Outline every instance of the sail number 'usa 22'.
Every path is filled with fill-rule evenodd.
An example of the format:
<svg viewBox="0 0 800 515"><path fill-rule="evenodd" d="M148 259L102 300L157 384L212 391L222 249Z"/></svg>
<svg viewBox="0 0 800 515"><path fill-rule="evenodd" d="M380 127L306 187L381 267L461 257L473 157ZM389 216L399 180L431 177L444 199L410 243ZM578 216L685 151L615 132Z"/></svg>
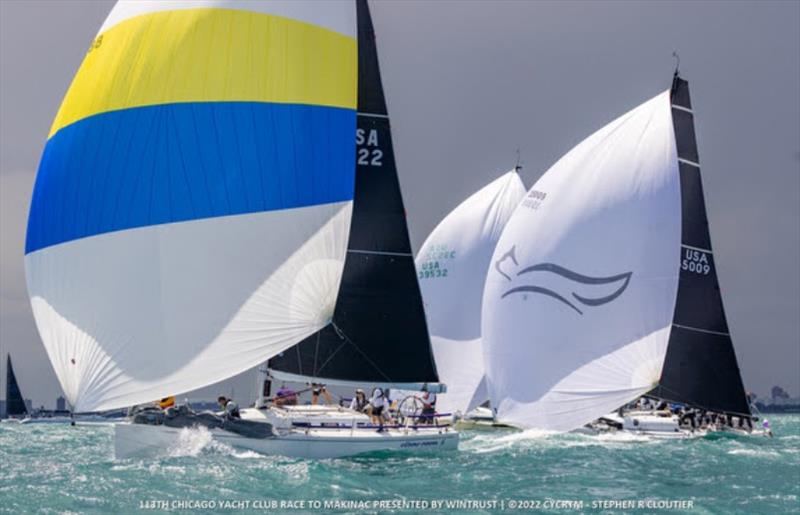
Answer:
<svg viewBox="0 0 800 515"><path fill-rule="evenodd" d="M379 147L378 131L374 129L367 130L359 128L356 132L356 143L358 148L357 153L357 164L363 166L371 166L382 167L383 152Z"/></svg>

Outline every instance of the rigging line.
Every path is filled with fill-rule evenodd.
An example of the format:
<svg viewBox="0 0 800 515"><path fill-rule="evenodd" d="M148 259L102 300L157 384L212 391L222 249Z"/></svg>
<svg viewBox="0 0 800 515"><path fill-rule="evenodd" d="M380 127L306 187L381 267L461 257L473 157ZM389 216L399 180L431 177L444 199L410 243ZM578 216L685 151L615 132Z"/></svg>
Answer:
<svg viewBox="0 0 800 515"><path fill-rule="evenodd" d="M391 382L390 377L384 373L382 369L358 347L358 345L349 338L336 324L332 319L331 324L334 329L340 337L351 344L356 350L360 354L365 358L368 362L379 374L385 378L387 382ZM331 359L329 357L325 364Z"/></svg>

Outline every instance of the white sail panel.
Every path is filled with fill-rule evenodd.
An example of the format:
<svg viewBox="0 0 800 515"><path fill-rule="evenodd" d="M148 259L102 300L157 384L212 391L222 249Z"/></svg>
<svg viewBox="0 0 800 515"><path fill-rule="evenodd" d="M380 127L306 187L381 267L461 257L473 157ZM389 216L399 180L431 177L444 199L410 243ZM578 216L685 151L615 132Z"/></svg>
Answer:
<svg viewBox="0 0 800 515"><path fill-rule="evenodd" d="M481 339L480 315L486 274L495 246L506 223L526 192L517 171L510 171L469 197L444 218L429 236L420 249L416 262L429 328L436 366L441 381L447 385L447 393L439 397L437 409L441 412L460 412L465 413L488 399L482 380L484 373Z"/></svg>
<svg viewBox="0 0 800 515"><path fill-rule="evenodd" d="M523 427L565 431L582 426L653 388L660 377L675 305L681 232L678 165L668 91L613 121L578 145L548 170L530 190L509 221L497 245L487 277L483 305L484 354L490 397L500 420Z"/></svg>
<svg viewBox="0 0 800 515"><path fill-rule="evenodd" d="M121 22L134 17L157 12L196 9L229 9L276 15L287 18L295 19L326 28L354 38L356 24L353 0L326 0L321 2L317 0L146 0L119 0L99 30L98 35Z"/></svg>
<svg viewBox="0 0 800 515"><path fill-rule="evenodd" d="M335 305L349 228L351 202L340 204L200 220L120 231L50 247L25 256L28 286L38 329L66 396L77 411L109 409L144 402L201 387L231 377L280 352L328 323Z"/></svg>

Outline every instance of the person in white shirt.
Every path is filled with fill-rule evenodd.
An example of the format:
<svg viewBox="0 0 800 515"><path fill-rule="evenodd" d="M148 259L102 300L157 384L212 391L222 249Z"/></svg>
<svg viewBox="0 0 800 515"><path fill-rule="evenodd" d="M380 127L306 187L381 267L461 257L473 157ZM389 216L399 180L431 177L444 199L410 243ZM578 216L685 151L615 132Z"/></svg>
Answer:
<svg viewBox="0 0 800 515"><path fill-rule="evenodd" d="M357 389L353 398L350 403L349 408L362 413L368 404L365 393L362 389Z"/></svg>
<svg viewBox="0 0 800 515"><path fill-rule="evenodd" d="M423 407L420 419L420 423L431 424L434 422L436 409L436 394L425 389L422 398Z"/></svg>
<svg viewBox="0 0 800 515"><path fill-rule="evenodd" d="M379 427L378 432L383 431L383 420L382 415L386 401L384 391L380 388L375 388L370 399L368 408L372 423L380 426Z"/></svg>

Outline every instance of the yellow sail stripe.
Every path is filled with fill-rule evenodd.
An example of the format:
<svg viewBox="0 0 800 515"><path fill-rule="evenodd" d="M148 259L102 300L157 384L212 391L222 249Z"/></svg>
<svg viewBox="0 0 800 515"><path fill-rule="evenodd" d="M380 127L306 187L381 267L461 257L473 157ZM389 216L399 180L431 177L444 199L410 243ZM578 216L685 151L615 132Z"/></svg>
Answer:
<svg viewBox="0 0 800 515"><path fill-rule="evenodd" d="M357 102L357 44L355 39L308 23L266 14L240 10L202 8L157 12L134 17L115 25L95 39L69 89L50 130L50 136L67 125L93 115L115 110L166 103L221 101L246 101L307 104L355 109Z"/></svg>

